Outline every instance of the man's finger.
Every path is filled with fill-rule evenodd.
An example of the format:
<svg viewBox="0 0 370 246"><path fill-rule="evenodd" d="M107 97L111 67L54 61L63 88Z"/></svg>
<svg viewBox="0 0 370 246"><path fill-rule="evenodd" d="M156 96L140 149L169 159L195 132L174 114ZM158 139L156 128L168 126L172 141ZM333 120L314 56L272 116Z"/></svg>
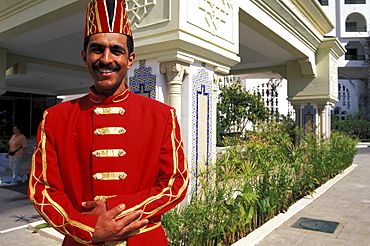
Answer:
<svg viewBox="0 0 370 246"><path fill-rule="evenodd" d="M146 219L142 219L144 220L138 220L134 221L123 227L120 233L121 234L120 238L123 240L127 238L135 235L139 233L141 228L142 228L148 225L149 221ZM123 220L127 218L127 217L131 215L131 214L120 220L116 223L125 223L128 222ZM133 216L131 219L134 218Z"/></svg>
<svg viewBox="0 0 370 246"><path fill-rule="evenodd" d="M89 202L82 202L82 206L85 208L94 208L93 202L91 201L87 201Z"/></svg>
<svg viewBox="0 0 370 246"><path fill-rule="evenodd" d="M85 208L94 208L102 206L103 207L104 205L104 207L106 206L104 201L98 200L100 201L92 201L82 202L82 206Z"/></svg>
<svg viewBox="0 0 370 246"><path fill-rule="evenodd" d="M114 218L119 214L124 211L125 207L126 207L125 204L121 204L109 210L105 213L104 214L108 220L116 219Z"/></svg>
<svg viewBox="0 0 370 246"><path fill-rule="evenodd" d="M135 211L122 218L118 219L116 219L116 221L125 226L139 219L140 219L141 215L142 215L143 211L139 210L141 211Z"/></svg>

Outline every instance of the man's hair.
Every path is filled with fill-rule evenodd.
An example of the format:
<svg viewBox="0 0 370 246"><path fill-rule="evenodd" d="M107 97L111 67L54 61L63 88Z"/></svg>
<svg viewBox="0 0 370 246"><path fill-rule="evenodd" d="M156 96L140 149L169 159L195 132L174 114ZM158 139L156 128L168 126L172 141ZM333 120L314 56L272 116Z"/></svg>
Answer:
<svg viewBox="0 0 370 246"><path fill-rule="evenodd" d="M127 38L127 43L128 51L128 55L129 55L134 52L134 42L132 36L126 35L128 34L122 34L125 35ZM87 49L87 48L89 41L91 35L89 36L88 36L84 39L84 43L83 48L86 53Z"/></svg>
<svg viewBox="0 0 370 246"><path fill-rule="evenodd" d="M14 124L14 128L15 126L18 130L22 130L23 128L24 127L20 124Z"/></svg>

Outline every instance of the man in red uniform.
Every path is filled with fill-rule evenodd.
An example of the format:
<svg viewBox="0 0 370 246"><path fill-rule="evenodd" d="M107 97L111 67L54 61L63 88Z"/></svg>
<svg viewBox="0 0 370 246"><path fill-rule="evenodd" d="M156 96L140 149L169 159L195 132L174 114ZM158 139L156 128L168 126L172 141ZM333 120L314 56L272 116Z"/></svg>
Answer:
<svg viewBox="0 0 370 246"><path fill-rule="evenodd" d="M89 94L81 98L60 104L45 111L37 136L38 146L35 150L32 162L29 187L29 196L36 209L51 226L66 236L62 245L127 245L131 246L144 245L168 245L167 240L161 225L161 215L178 204L185 196L188 183L187 166L179 127L174 109L157 101L136 95L130 92L124 78L134 61L132 35L126 11L126 4L124 0L91 0L88 6L85 33L85 42L82 58L94 81Z"/></svg>

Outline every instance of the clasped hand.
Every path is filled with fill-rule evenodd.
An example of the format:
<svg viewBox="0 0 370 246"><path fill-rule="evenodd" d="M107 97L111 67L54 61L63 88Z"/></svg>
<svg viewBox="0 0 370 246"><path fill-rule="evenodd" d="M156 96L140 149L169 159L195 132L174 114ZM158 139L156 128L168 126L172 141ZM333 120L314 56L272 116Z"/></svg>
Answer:
<svg viewBox="0 0 370 246"><path fill-rule="evenodd" d="M99 242L120 241L124 241L129 237L138 233L140 228L145 227L148 223L148 219L139 220L142 214L142 211L136 211L118 220L115 219L117 215L124 211L126 205L122 204L115 207L110 210L107 210L106 205L104 201L89 201L87 202L83 202L82 205L85 209L92 209L88 212L84 212L81 214L88 215L99 215L95 228L95 230L92 239L93 243Z"/></svg>

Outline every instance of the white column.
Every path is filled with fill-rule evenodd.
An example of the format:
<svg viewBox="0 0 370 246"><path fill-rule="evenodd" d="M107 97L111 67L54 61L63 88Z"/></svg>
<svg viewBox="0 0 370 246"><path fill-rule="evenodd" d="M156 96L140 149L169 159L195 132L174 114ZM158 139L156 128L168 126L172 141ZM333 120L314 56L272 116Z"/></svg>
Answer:
<svg viewBox="0 0 370 246"><path fill-rule="evenodd" d="M331 112L332 104L328 103L324 104L318 105L319 115L319 121L320 119L319 126L319 132L320 136L327 138L331 137L330 136L331 130Z"/></svg>
<svg viewBox="0 0 370 246"><path fill-rule="evenodd" d="M188 74L189 72L189 66L183 65L177 62L167 62L165 63L161 63L161 73L165 73L167 76L167 82L169 90L169 100L168 104L176 109L177 115L179 119L180 122L181 120L181 106L182 108L181 101L182 97L181 94L181 90L183 82L184 75Z"/></svg>

